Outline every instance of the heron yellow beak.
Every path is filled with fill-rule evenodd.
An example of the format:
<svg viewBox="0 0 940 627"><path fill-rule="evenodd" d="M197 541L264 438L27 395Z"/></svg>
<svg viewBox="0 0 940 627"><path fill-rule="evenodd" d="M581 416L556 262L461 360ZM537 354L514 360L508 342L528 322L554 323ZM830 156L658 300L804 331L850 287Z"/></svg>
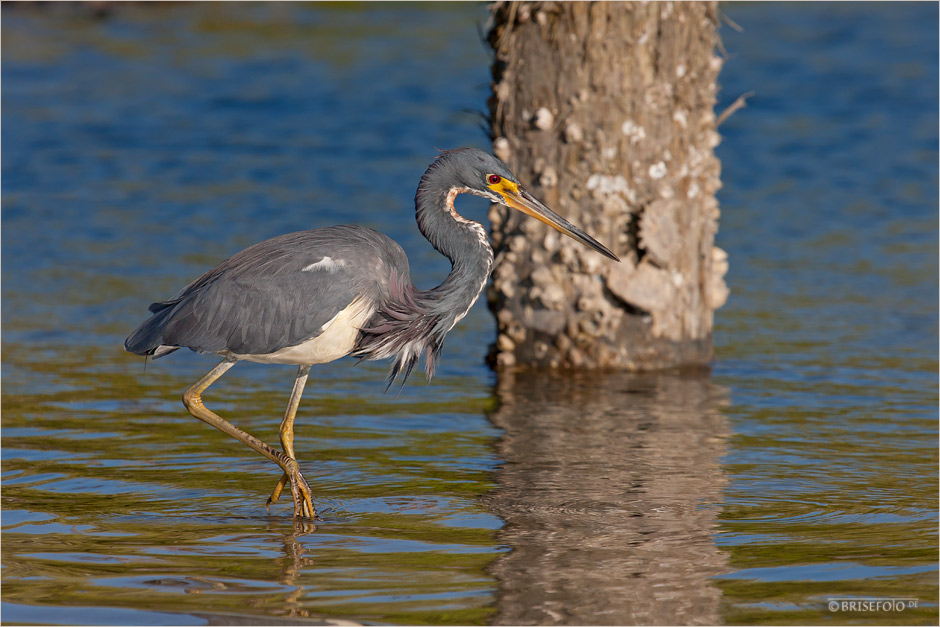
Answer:
<svg viewBox="0 0 940 627"><path fill-rule="evenodd" d="M544 205L525 190L512 181L503 178L497 183L487 186L494 192L500 196L506 205L537 219L564 234L609 258L619 262L619 258L608 249L593 238Z"/></svg>

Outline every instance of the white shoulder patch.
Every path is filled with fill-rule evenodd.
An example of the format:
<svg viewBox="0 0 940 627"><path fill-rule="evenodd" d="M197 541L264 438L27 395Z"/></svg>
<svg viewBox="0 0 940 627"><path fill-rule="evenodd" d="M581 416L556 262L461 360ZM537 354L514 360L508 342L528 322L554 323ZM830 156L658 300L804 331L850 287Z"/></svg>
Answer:
<svg viewBox="0 0 940 627"><path fill-rule="evenodd" d="M340 268L346 266L346 261L342 259L338 259L334 260L333 258L327 256L314 263L308 265L300 270L305 272L321 270L333 273L337 271Z"/></svg>

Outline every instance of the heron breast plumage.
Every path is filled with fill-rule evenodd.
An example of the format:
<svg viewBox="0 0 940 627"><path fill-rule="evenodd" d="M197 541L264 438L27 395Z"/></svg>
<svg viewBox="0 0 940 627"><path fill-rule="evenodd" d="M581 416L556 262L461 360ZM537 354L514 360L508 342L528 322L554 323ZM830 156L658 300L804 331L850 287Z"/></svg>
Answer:
<svg viewBox="0 0 940 627"><path fill-rule="evenodd" d="M263 363L302 365L310 365L330 362L350 354L355 347L360 336L360 330L365 327L376 311L375 303L365 298L358 298L321 326L315 336L296 345L285 347L272 353L264 354L246 354L226 353L234 359Z"/></svg>

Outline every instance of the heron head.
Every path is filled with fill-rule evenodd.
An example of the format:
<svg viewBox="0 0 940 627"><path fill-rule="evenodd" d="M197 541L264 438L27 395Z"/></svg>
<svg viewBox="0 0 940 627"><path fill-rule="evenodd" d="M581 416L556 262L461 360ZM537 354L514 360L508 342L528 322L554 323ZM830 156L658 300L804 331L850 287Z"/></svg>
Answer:
<svg viewBox="0 0 940 627"><path fill-rule="evenodd" d="M465 148L451 152L455 161L454 172L466 189L477 195L487 198L493 202L507 206L535 218L577 241L614 260L620 261L616 255L583 231L547 207L528 192L521 184L505 163L495 157L477 149Z"/></svg>

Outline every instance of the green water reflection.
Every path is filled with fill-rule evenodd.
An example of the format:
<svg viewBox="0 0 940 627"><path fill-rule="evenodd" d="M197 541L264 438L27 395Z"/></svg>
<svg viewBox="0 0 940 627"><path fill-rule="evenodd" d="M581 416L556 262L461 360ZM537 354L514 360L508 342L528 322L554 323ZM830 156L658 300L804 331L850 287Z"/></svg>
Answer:
<svg viewBox="0 0 940 627"><path fill-rule="evenodd" d="M128 359L111 349L40 364L39 373L57 380L58 393L3 394L3 526L4 599L21 603L167 610L182 613L256 613L274 616L335 616L384 622L480 624L491 612L484 592L493 584L483 570L494 559L494 521L478 506L477 497L492 487L484 459L478 472L458 463L487 450L490 433L439 429L432 433L391 423L396 415L441 415L444 403L394 401L379 405L366 398L355 403L356 419L341 415L351 405L347 396L314 395L311 425L299 429L297 449L310 459L308 475L326 519L314 529L295 525L284 507L265 514L264 499L278 477L277 469L186 415L176 400L183 383L179 376L113 372L106 377L83 372L84 359L130 366ZM268 394L230 390L221 406L244 413L243 426L272 442L276 440L278 404ZM457 404L479 415L486 400L462 399ZM17 354L17 346L3 346L6 358ZM383 429L371 421L372 417L390 421Z"/></svg>

